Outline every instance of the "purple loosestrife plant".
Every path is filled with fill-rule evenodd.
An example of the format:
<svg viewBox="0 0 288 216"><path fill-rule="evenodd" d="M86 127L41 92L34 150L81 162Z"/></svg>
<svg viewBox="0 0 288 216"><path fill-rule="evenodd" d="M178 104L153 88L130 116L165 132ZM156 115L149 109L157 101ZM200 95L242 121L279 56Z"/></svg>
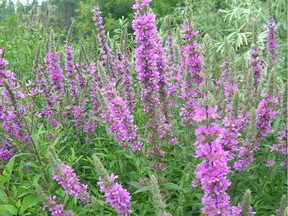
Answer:
<svg viewBox="0 0 288 216"><path fill-rule="evenodd" d="M277 155L287 156L288 153L287 140L288 125L287 122L285 126L284 124L284 129L279 131L277 137L278 143L271 146L270 148L270 152L275 152L280 153ZM285 167L286 165L286 161L281 161L280 164L281 167Z"/></svg>
<svg viewBox="0 0 288 216"><path fill-rule="evenodd" d="M182 53L183 59L185 62L185 66L188 71L181 86L181 98L183 99L184 103L181 109L180 114L182 118L181 123L186 125L187 123L192 124L192 119L194 115L196 104L195 98L200 97L197 85L203 81L203 79L200 75L202 68L202 57L201 48L199 44L195 43L195 39L198 35L198 31L193 31L189 24L185 24L182 31L184 40L187 41L187 45L183 48Z"/></svg>
<svg viewBox="0 0 288 216"><path fill-rule="evenodd" d="M52 85L56 93L57 91L57 95L55 95L55 98L61 100L63 96L64 89L63 76L63 72L60 66L60 62L59 57L57 52L48 51L48 52L45 57L44 60L46 67L47 72Z"/></svg>
<svg viewBox="0 0 288 216"><path fill-rule="evenodd" d="M0 137L0 160L2 160L4 162L8 161L14 154L17 151L16 148L13 148L10 141L9 140L9 139ZM0 111L1 113L1 109L0 107Z"/></svg>
<svg viewBox="0 0 288 216"><path fill-rule="evenodd" d="M141 89L141 98L144 113L147 117L146 125L145 126L149 134L146 137L146 142L152 146L148 151L148 155L157 156L164 157L161 150L162 140L169 129L169 126L165 122L165 116L160 111L160 91L164 90L164 81L166 83L166 75L163 69L166 68L163 56L158 56L164 53L163 49L159 47L157 37L157 31L155 21L156 16L148 11L151 0L137 0L132 8L136 11L132 23L132 27L134 30L135 39L137 47L134 51L135 65Z"/></svg>
<svg viewBox="0 0 288 216"><path fill-rule="evenodd" d="M106 41L105 34L104 26L103 24L103 20L101 16L101 12L99 6L95 6L92 12L93 12L93 19L97 32L98 32L97 37L100 49L101 49L102 64L110 73L109 75L115 78L116 76L115 77L116 66L114 62L114 57L111 52L111 50L109 46Z"/></svg>
<svg viewBox="0 0 288 216"><path fill-rule="evenodd" d="M233 75L231 69L231 62L229 58L225 58L222 65L221 66L223 70L222 74L222 78L224 81L224 91L225 99L227 102L231 102L233 95L233 94L237 89L238 88L236 83L233 82Z"/></svg>
<svg viewBox="0 0 288 216"><path fill-rule="evenodd" d="M120 68L120 72L123 78L122 82L122 86L125 97L125 99L129 108L129 110L132 114L134 111L134 97L132 85L132 79L129 73L130 71L130 62L128 61L127 54L123 52L121 55L121 61Z"/></svg>
<svg viewBox="0 0 288 216"><path fill-rule="evenodd" d="M50 197L47 196L44 192L41 186L37 183L34 186L36 189L38 195L42 201L44 205L43 204L43 209L48 209L51 215L52 216L74 216L74 215L73 211L69 210L68 211L64 211L64 205L62 204L57 204L56 200L57 198L55 195Z"/></svg>
<svg viewBox="0 0 288 216"><path fill-rule="evenodd" d="M217 113L217 106L213 107L207 108L198 108L195 115L193 119L198 122L205 124L200 126L195 130L196 140L195 144L196 148L196 157L202 159L201 163L198 164L196 168L196 177L199 181L201 185L204 192L204 195L202 199L203 208L202 209L202 213L210 216L219 215L224 215L231 216L230 196L226 192L231 183L226 176L230 171L228 164L227 156L228 152L223 149L219 136L221 129L213 120L220 117Z"/></svg>
<svg viewBox="0 0 288 216"><path fill-rule="evenodd" d="M256 97L257 89L261 81L261 79L263 75L263 69L261 63L262 63L261 52L260 48L254 45L250 51L249 50L250 60L249 59L250 71L251 71L253 78L253 84L254 89L252 93Z"/></svg>
<svg viewBox="0 0 288 216"><path fill-rule="evenodd" d="M267 49L270 54L271 54L272 60L275 63L277 60L277 46L276 42L275 27L275 23L274 21L269 19L267 22L268 31L267 32ZM268 63L269 65L269 61L268 59Z"/></svg>
<svg viewBox="0 0 288 216"><path fill-rule="evenodd" d="M15 141L19 144L17 148L24 148L26 150L30 148L31 140L28 132L26 123L23 117L26 113L26 109L23 103L24 94L20 90L15 77L14 73L6 69L8 62L2 56L4 51L0 50L0 87L2 90L0 96L0 122L1 126L0 128L0 132L3 132L3 141L0 146L1 152L1 160L6 161L12 156L16 149L11 146L11 139Z"/></svg>
<svg viewBox="0 0 288 216"><path fill-rule="evenodd" d="M134 52L135 64L136 70L138 74L138 79L140 83L141 91L141 99L144 106L144 112L149 113L153 109L158 106L159 100L159 84L160 79L158 70L157 69L157 61L158 57L157 52L156 32L155 19L155 14L146 11L148 8L150 1L138 1L133 7L136 11L134 18L132 22L132 26L134 30L135 39L137 46Z"/></svg>
<svg viewBox="0 0 288 216"><path fill-rule="evenodd" d="M177 64L175 55L174 51L172 35L171 37L170 33L167 37L168 57L168 65L167 70L169 74L167 79L168 81L168 85L170 102L169 107L177 107L176 101L179 91L179 84L180 78L179 76L180 66L181 65Z"/></svg>
<svg viewBox="0 0 288 216"><path fill-rule="evenodd" d="M77 100L77 87L75 79L76 73L76 67L74 61L74 54L72 48L70 44L66 44L65 47L65 56L64 54L65 60L65 64L66 76L68 79L69 88L69 92L71 97L72 102L76 102Z"/></svg>

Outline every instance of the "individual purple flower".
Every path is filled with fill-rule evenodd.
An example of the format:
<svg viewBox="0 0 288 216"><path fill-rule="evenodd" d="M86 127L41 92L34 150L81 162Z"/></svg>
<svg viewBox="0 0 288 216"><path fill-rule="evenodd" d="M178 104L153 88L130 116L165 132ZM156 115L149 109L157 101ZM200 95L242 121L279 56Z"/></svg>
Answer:
<svg viewBox="0 0 288 216"><path fill-rule="evenodd" d="M104 180L100 179L97 183L100 187L100 192L103 192L106 198L106 203L107 203L113 207L117 212L123 216L127 216L131 212L130 207L131 197L128 191L115 181L115 179L119 177L118 176L114 176L112 173L107 180Z"/></svg>
<svg viewBox="0 0 288 216"><path fill-rule="evenodd" d="M81 184L78 179L72 168L68 166L63 163L57 164L58 167L54 168L53 172L52 173L53 179L57 181L63 188L66 192L67 194L75 196L82 204L86 204L90 202L89 197L89 195L87 189L88 189L87 185Z"/></svg>
<svg viewBox="0 0 288 216"><path fill-rule="evenodd" d="M276 40L275 29L275 25L274 21L269 19L267 22L268 31L267 32L267 49L271 54L273 63L277 61L276 51L277 47Z"/></svg>

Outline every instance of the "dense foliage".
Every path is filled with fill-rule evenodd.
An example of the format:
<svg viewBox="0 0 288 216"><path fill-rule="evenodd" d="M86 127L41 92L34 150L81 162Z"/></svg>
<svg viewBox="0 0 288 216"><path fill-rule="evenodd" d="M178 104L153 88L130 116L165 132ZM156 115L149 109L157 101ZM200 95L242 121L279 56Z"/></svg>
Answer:
<svg viewBox="0 0 288 216"><path fill-rule="evenodd" d="M161 215L229 215L233 216L264 215L284 216L288 214L286 194L287 188L287 68L287 26L285 1L221 1L217 0L174 1L143 0L129 1L99 1L96 6L92 0L79 1L67 0L44 2L40 7L35 0L30 4L24 5L5 0L0 2L0 215ZM68 8L65 14L63 8Z"/></svg>

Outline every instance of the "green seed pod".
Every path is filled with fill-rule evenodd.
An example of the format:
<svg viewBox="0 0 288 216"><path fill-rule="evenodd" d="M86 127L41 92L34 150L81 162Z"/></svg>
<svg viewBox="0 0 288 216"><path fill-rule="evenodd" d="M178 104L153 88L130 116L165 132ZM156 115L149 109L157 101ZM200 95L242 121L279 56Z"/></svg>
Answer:
<svg viewBox="0 0 288 216"><path fill-rule="evenodd" d="M153 199L153 203L154 207L156 210L156 214L160 216L171 216L171 214L170 214L165 211L166 205L163 201L160 191L158 183L158 178L153 175L151 175L150 178L150 190L152 194Z"/></svg>
<svg viewBox="0 0 288 216"><path fill-rule="evenodd" d="M268 85L268 94L270 95L274 95L277 83L276 81L275 70L273 67L270 72L269 80Z"/></svg>
<svg viewBox="0 0 288 216"><path fill-rule="evenodd" d="M232 103L232 112L235 118L236 118L238 117L239 109L240 98L239 93L237 90L234 94L233 100Z"/></svg>
<svg viewBox="0 0 288 216"><path fill-rule="evenodd" d="M251 206L251 192L248 188L244 194L243 199L241 205L242 209L241 216L250 216Z"/></svg>
<svg viewBox="0 0 288 216"><path fill-rule="evenodd" d="M53 169L56 173L60 173L62 172L59 166L62 162L59 159L54 149L53 148L49 148L47 153L47 157L49 161L51 167L53 167Z"/></svg>
<svg viewBox="0 0 288 216"><path fill-rule="evenodd" d="M101 178L103 180L107 180L109 176L104 166L100 160L97 156L96 154L93 154L92 158L94 163L95 168L97 172Z"/></svg>
<svg viewBox="0 0 288 216"><path fill-rule="evenodd" d="M248 128L247 139L251 139L253 140L255 139L255 135L257 134L256 116L256 112L255 108L251 107L253 108L250 110L250 114L251 113L249 126Z"/></svg>
<svg viewBox="0 0 288 216"><path fill-rule="evenodd" d="M71 42L72 33L74 25L74 20L72 20L72 22L69 28L66 39L66 44L70 44Z"/></svg>
<svg viewBox="0 0 288 216"><path fill-rule="evenodd" d="M49 199L48 197L44 192L41 186L37 183L35 183L34 186L39 197L42 201L45 205L46 204L49 203Z"/></svg>
<svg viewBox="0 0 288 216"><path fill-rule="evenodd" d="M105 72L104 73L104 69L102 65L98 62L97 63L97 67L99 70L101 78L101 82L103 86L104 86L108 85L109 81L107 76Z"/></svg>
<svg viewBox="0 0 288 216"><path fill-rule="evenodd" d="M53 29L51 28L49 35L48 50L53 52L57 51L55 49L55 35Z"/></svg>
<svg viewBox="0 0 288 216"><path fill-rule="evenodd" d="M184 207L180 206L176 209L176 211L175 215L178 216L184 216L183 212L183 208Z"/></svg>
<svg viewBox="0 0 288 216"><path fill-rule="evenodd" d="M287 216L288 211L287 210L287 206L288 208L287 203L287 199L286 195L283 195L281 199L280 204L279 215L282 216Z"/></svg>
<svg viewBox="0 0 288 216"><path fill-rule="evenodd" d="M253 83L253 76L251 72L249 71L247 78L247 82L245 94L245 99L246 105L250 106L251 104L251 98L252 100L251 94L252 94L254 90Z"/></svg>
<svg viewBox="0 0 288 216"><path fill-rule="evenodd" d="M34 74L37 69L39 65L39 62L41 50L42 43L41 38L40 40L37 47L35 57L33 63L33 68Z"/></svg>

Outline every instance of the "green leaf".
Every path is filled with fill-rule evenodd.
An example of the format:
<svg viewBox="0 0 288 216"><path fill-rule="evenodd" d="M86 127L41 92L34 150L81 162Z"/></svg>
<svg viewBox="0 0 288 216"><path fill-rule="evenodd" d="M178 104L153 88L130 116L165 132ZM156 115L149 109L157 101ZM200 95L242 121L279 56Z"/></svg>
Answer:
<svg viewBox="0 0 288 216"><path fill-rule="evenodd" d="M12 173L15 161L15 156L11 158L5 167L3 173L4 176L7 177L6 182L8 184L7 186L8 188L9 184Z"/></svg>
<svg viewBox="0 0 288 216"><path fill-rule="evenodd" d="M25 196L22 202L22 204L20 210L20 214L22 214L28 209L31 207L36 205L40 201L37 195L33 194L31 194L26 196Z"/></svg>
<svg viewBox="0 0 288 216"><path fill-rule="evenodd" d="M150 186L143 186L145 187L141 187L134 192L134 194L135 194L148 191L150 190Z"/></svg>
<svg viewBox="0 0 288 216"><path fill-rule="evenodd" d="M0 205L0 212L3 211L9 212L10 214L15 215L17 214L17 208L15 206L11 205Z"/></svg>
<svg viewBox="0 0 288 216"><path fill-rule="evenodd" d="M0 203L5 204L8 202L8 198L6 193L5 193L4 189L0 187Z"/></svg>
<svg viewBox="0 0 288 216"><path fill-rule="evenodd" d="M163 186L164 187L170 190L174 190L181 191L182 189L180 186L174 183L168 182L169 183L164 183Z"/></svg>

